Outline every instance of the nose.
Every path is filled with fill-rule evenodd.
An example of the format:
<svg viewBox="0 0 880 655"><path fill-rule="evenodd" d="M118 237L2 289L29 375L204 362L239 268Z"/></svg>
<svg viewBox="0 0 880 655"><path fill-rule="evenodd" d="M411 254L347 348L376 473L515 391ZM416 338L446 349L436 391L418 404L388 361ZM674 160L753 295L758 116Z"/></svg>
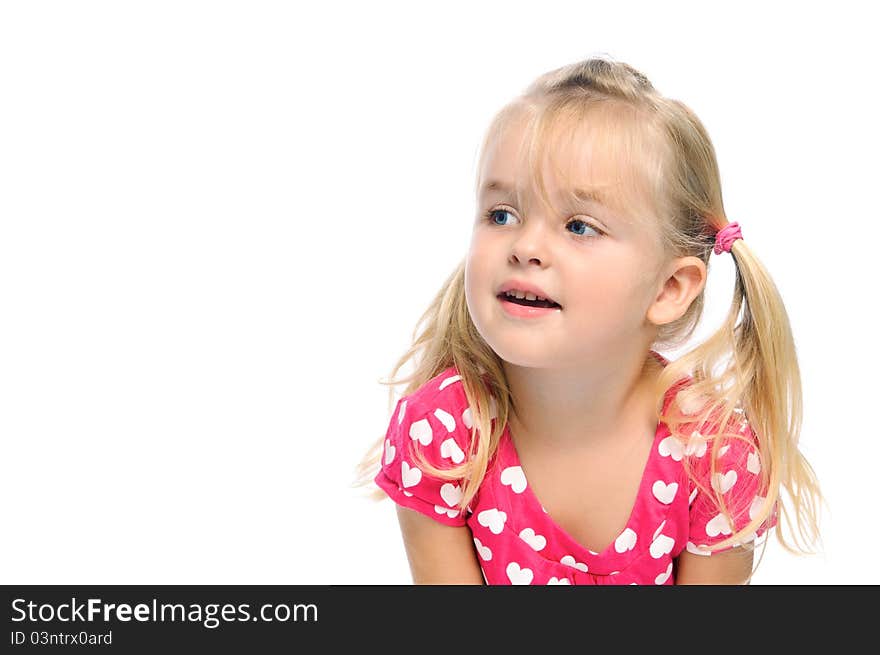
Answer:
<svg viewBox="0 0 880 655"><path fill-rule="evenodd" d="M545 227L541 221L533 220L525 223L512 243L509 258L512 263L534 263L540 266L545 265L549 259L547 250L546 237L544 233Z"/></svg>

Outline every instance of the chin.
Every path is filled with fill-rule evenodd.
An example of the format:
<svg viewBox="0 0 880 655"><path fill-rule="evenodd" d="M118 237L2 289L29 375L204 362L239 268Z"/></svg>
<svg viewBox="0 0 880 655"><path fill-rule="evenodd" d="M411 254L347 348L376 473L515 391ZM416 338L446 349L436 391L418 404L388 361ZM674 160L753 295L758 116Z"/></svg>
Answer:
<svg viewBox="0 0 880 655"><path fill-rule="evenodd" d="M531 341L527 342L523 339L484 339L501 360L512 365L530 368L551 368L559 365L558 357L551 353L545 342L535 339L535 335L531 335Z"/></svg>

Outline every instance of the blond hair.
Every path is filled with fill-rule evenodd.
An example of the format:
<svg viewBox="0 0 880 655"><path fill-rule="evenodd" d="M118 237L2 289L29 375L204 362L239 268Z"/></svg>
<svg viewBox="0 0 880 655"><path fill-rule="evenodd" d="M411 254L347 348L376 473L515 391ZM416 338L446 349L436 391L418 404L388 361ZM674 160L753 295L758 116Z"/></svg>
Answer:
<svg viewBox="0 0 880 655"><path fill-rule="evenodd" d="M707 340L665 366L656 381L655 396L660 399L680 378L693 379L685 394L656 417L668 424L671 434L686 444L692 437L695 417L678 406L700 399L699 426L708 420L719 432L702 436L712 440L710 479L714 479L719 450L726 438L746 438L731 428L733 413L744 413L757 440L765 502L749 523L711 549L744 542L778 508L777 539L788 552L811 552L818 538L818 511L822 498L814 471L798 449L802 415L801 380L794 341L785 306L770 275L744 240L735 240L731 249L736 271L733 300L724 323ZM665 257L698 256L708 266L716 232L728 223L723 207L719 171L712 142L698 117L683 102L662 96L639 70L604 56L573 63L542 75L495 115L482 141L480 162L489 143L517 116L528 115L530 168L546 203L548 198L540 170L550 128L576 130L598 124L598 147L605 156L628 165L617 168L633 173L622 187L632 193L617 193L618 204L628 206L632 198L648 197L657 218L652 226ZM512 401L501 360L476 330L467 307L464 288L465 259L461 260L416 324L411 345L393 367L389 386L405 385L404 397L452 365L458 371L473 417L468 456L461 465L438 470L416 454L420 468L444 479L463 479L460 509L466 508L478 490L507 423ZM702 290L679 319L657 327L656 348L679 348L691 337L704 311L704 294ZM368 485L376 473L385 435L375 442L358 466L356 485ZM720 490L701 486L729 519L729 513ZM394 378L410 359L415 364L409 377ZM493 424L489 409L494 405L497 420ZM785 527L792 535L791 541L784 536ZM386 497L377 488L374 497ZM389 411L394 404L392 388Z"/></svg>

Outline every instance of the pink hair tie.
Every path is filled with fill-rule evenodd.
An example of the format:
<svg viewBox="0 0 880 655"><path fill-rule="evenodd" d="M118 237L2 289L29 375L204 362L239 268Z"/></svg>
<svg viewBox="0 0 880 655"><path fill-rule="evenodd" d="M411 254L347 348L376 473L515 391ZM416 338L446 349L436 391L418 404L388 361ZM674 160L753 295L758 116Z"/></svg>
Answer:
<svg viewBox="0 0 880 655"><path fill-rule="evenodd" d="M738 239L742 239L741 231L738 222L733 222L728 224L716 233L714 253L719 254L723 252L730 252L733 242Z"/></svg>

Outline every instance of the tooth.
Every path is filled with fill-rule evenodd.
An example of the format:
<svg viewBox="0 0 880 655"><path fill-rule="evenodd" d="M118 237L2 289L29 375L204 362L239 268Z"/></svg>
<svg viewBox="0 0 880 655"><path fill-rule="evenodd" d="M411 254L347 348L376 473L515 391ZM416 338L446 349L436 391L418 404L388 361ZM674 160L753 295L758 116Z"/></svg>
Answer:
<svg viewBox="0 0 880 655"><path fill-rule="evenodd" d="M525 299L532 301L536 300L537 297L534 294L530 293L526 293L525 295Z"/></svg>
<svg viewBox="0 0 880 655"><path fill-rule="evenodd" d="M540 301L546 301L547 299L540 296L536 296L536 299Z"/></svg>
<svg viewBox="0 0 880 655"><path fill-rule="evenodd" d="M515 297L519 299L521 299L525 298L525 294L522 292L518 290L512 292Z"/></svg>

